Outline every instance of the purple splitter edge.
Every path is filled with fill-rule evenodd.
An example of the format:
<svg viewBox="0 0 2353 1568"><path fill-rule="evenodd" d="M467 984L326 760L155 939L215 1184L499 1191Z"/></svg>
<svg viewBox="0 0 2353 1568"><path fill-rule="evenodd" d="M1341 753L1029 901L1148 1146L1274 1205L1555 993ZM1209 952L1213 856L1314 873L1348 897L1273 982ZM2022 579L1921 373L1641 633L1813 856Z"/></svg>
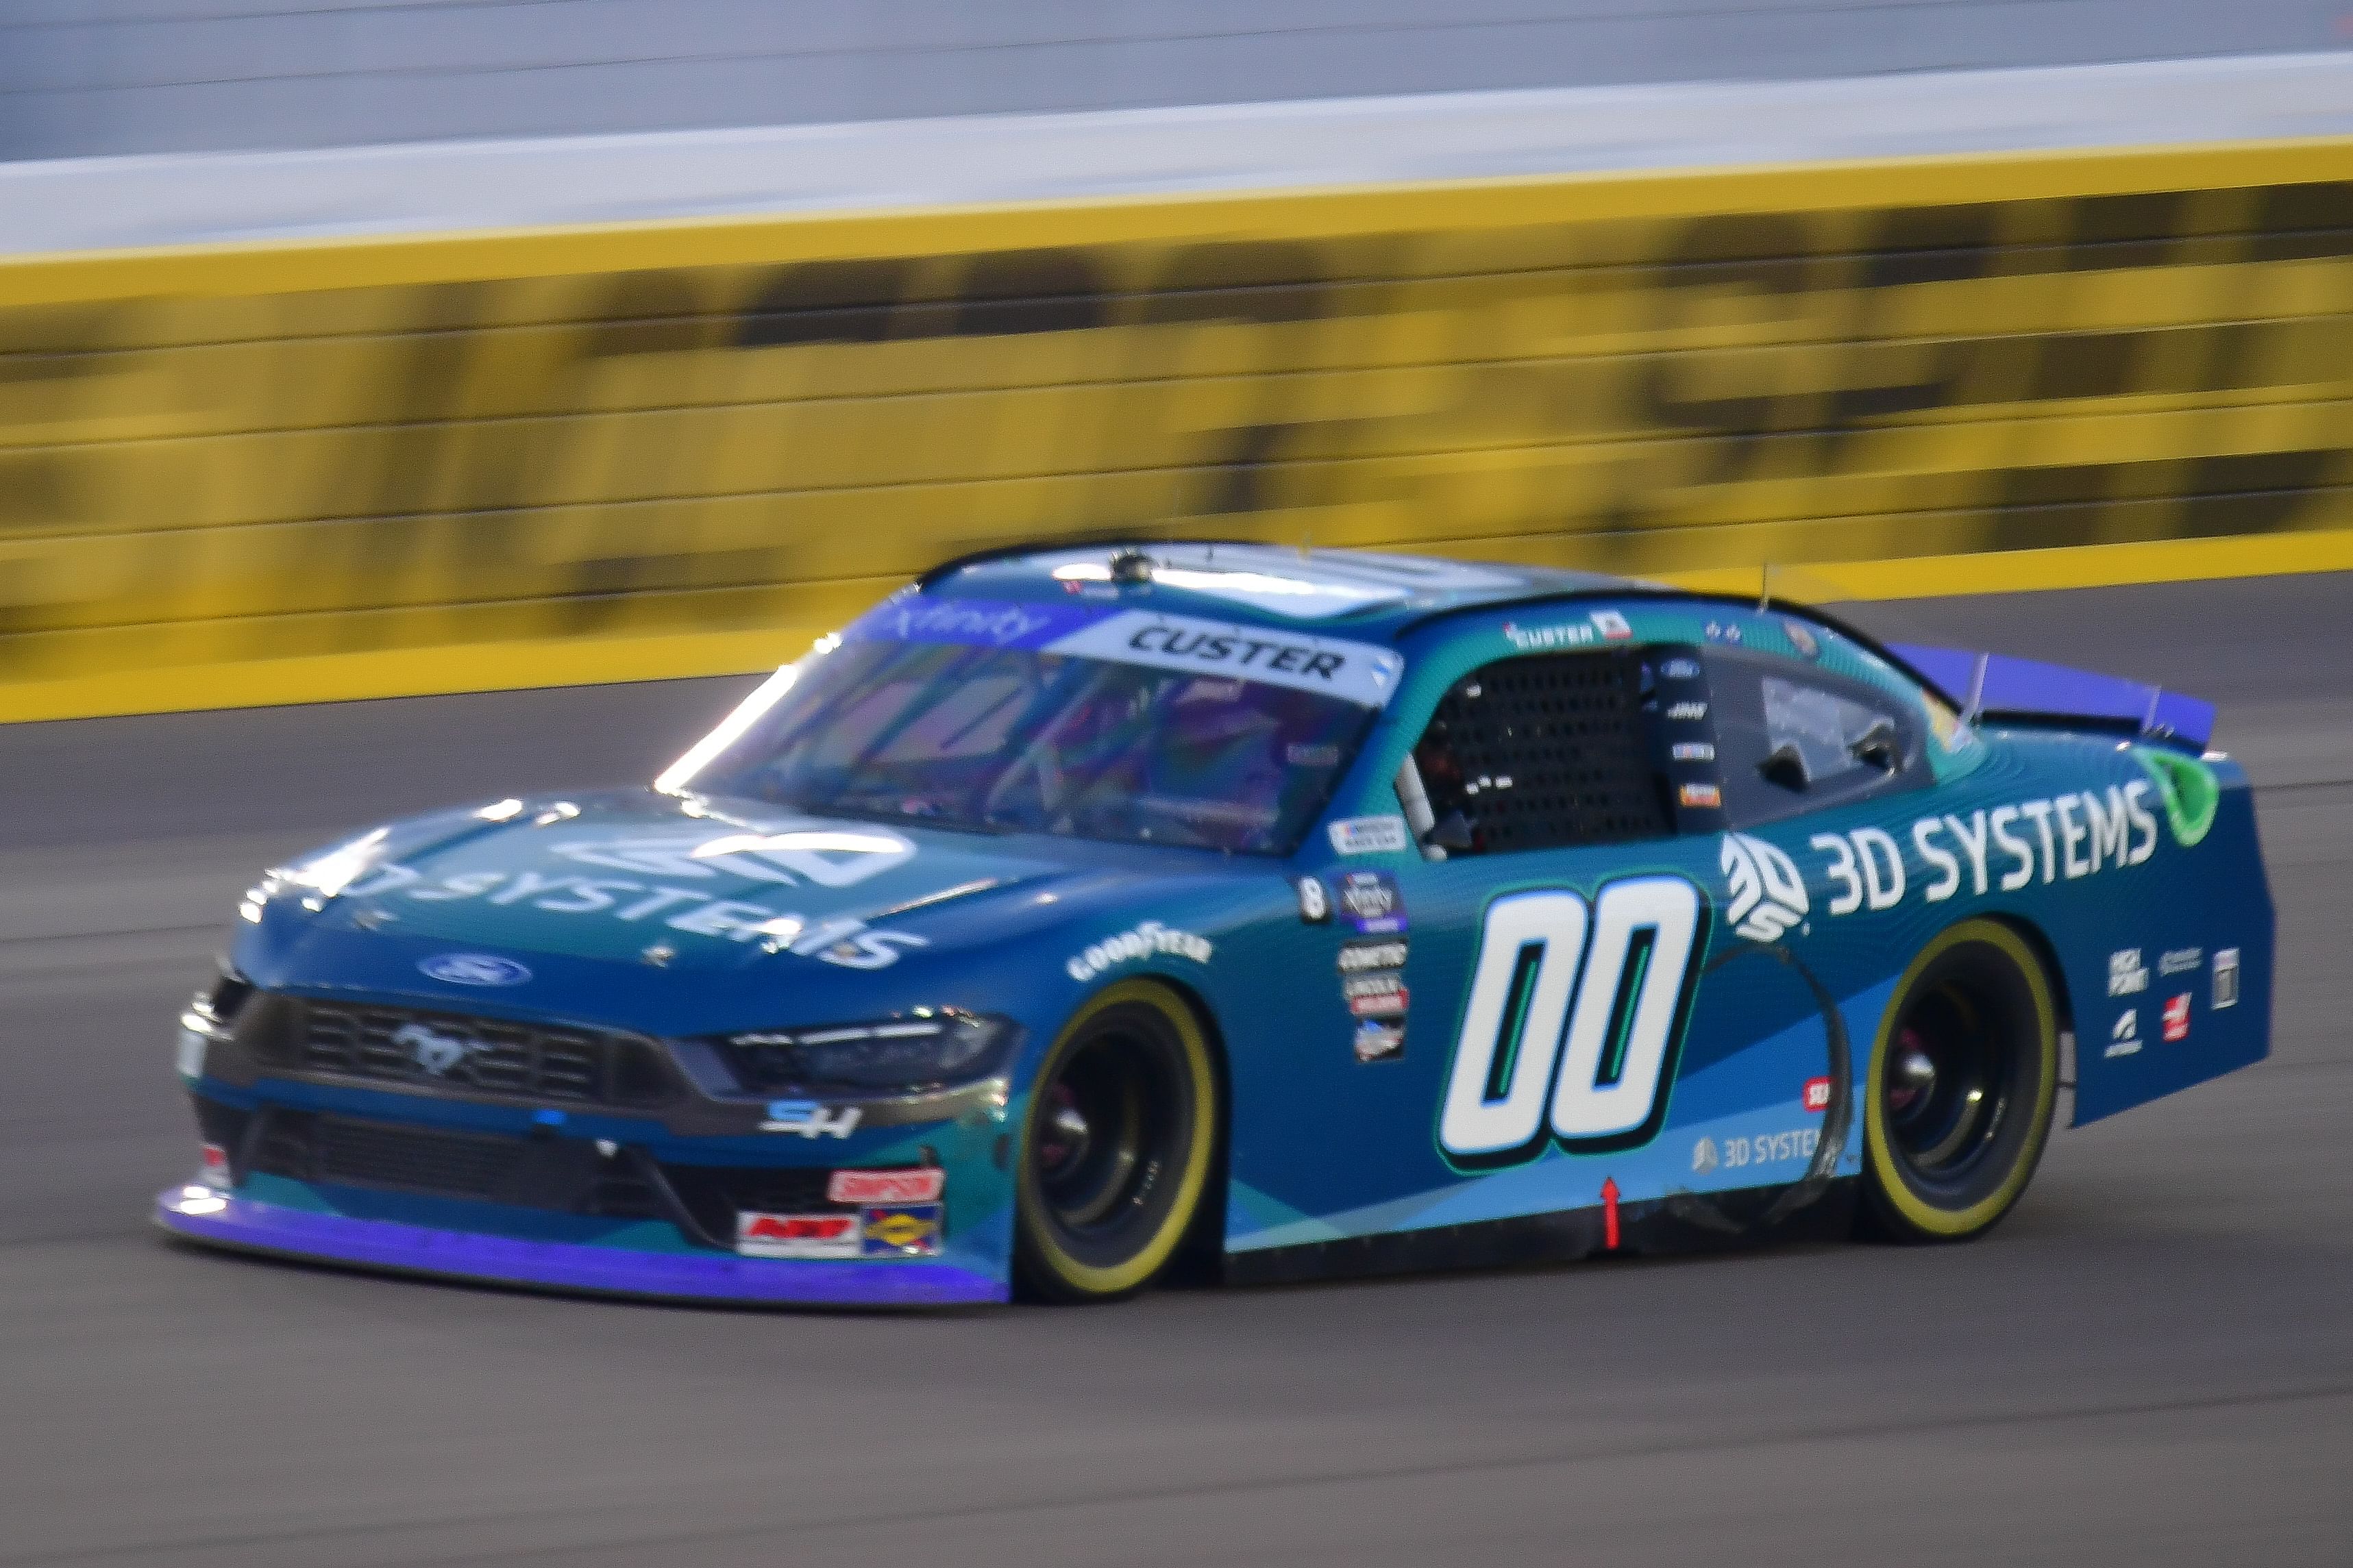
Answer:
<svg viewBox="0 0 2353 1568"><path fill-rule="evenodd" d="M841 1262L664 1255L557 1242L533 1241L297 1210L206 1189L175 1185L158 1194L153 1219L162 1228L192 1240L252 1250L434 1276L573 1290L683 1300L822 1305L925 1306L997 1303L1009 1299L1006 1284L950 1263L906 1259ZM191 1198L225 1203L218 1213L186 1213Z"/></svg>

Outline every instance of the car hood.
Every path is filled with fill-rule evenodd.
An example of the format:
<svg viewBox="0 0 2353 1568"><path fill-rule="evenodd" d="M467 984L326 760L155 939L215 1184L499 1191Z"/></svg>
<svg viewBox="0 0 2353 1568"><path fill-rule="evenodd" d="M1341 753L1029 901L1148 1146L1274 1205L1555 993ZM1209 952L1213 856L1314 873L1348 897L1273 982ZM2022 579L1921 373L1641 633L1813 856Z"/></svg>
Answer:
<svg viewBox="0 0 2353 1568"><path fill-rule="evenodd" d="M991 958L1018 942L1035 968L1038 939L1064 925L1091 941L1148 890L1155 910L1201 907L1190 891L1282 884L1265 862L1245 867L1191 852L809 817L750 802L684 798L640 790L523 803L495 820L480 812L451 813L399 822L273 874L248 899L237 964L262 984L408 995L523 1012L590 1010L667 1024L683 1016L732 1015L744 997L771 1011L778 990L826 992L820 1014L860 993L881 1005L912 980L957 977L959 994L987 984Z"/></svg>

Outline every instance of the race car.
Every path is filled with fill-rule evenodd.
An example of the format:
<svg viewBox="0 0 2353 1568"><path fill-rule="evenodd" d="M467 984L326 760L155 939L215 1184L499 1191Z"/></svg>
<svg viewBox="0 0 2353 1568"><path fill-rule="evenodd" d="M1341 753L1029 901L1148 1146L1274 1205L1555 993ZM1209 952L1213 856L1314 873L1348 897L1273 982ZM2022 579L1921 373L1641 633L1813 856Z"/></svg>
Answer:
<svg viewBox="0 0 2353 1568"><path fill-rule="evenodd" d="M2117 679L1960 650L1884 647L1816 609L1567 572L1232 543L1136 544L997 552L942 565L774 675L648 788L501 799L385 825L262 878L243 900L224 967L180 1018L177 1056L202 1140L196 1174L159 1195L159 1224L194 1241L392 1270L664 1299L904 1304L1116 1299L1181 1266L1241 1283L1548 1260L1858 1231L1923 1243L1979 1237L2018 1202L2042 1153L2071 1056L2073 1121L2093 1121L2262 1058L2267 1051L2274 931L2246 774L2212 750L2208 705Z"/></svg>

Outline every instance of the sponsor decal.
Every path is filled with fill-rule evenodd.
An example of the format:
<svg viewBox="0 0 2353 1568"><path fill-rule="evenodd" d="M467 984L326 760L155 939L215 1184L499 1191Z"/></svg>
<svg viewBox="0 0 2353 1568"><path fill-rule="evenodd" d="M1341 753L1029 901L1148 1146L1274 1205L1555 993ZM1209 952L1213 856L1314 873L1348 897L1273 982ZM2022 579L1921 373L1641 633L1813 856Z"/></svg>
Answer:
<svg viewBox="0 0 2353 1568"><path fill-rule="evenodd" d="M1678 796L1681 804L1685 807L1716 809L1721 807L1721 792L1716 784L1710 783L1685 783L1679 786Z"/></svg>
<svg viewBox="0 0 2353 1568"><path fill-rule="evenodd" d="M1611 610L1597 610L1590 615L1591 624L1606 640L1625 640L1632 637L1633 632L1626 617L1620 613Z"/></svg>
<svg viewBox="0 0 2353 1568"><path fill-rule="evenodd" d="M2188 1039L2190 1032L2191 996L2189 993L2180 993L2168 999L2161 1011L2161 1037L2166 1043L2178 1043Z"/></svg>
<svg viewBox="0 0 2353 1568"><path fill-rule="evenodd" d="M1675 742L1671 748L1671 755L1673 761L1707 763L1715 761L1716 753L1715 746L1707 742Z"/></svg>
<svg viewBox="0 0 2353 1568"><path fill-rule="evenodd" d="M1818 1149L1820 1134L1816 1129L1802 1129L1750 1137L1734 1136L1724 1139L1721 1147L1721 1165L1726 1169L1778 1163L1799 1159L1810 1159Z"/></svg>
<svg viewBox="0 0 2353 1568"><path fill-rule="evenodd" d="M1067 605L1007 602L979 598L940 598L915 593L888 599L841 632L843 641L884 639L955 643L983 647L1035 648L1101 617L1101 612Z"/></svg>
<svg viewBox="0 0 2353 1568"><path fill-rule="evenodd" d="M1213 942L1194 933L1168 927L1156 921L1145 921L1132 930L1096 942L1065 962L1065 971L1073 980L1084 984L1119 964L1157 955L1179 956L1204 964L1211 962Z"/></svg>
<svg viewBox="0 0 2353 1568"><path fill-rule="evenodd" d="M200 1146L200 1160L198 1180L205 1185L217 1189L227 1189L235 1185L228 1151L221 1144L205 1143Z"/></svg>
<svg viewBox="0 0 2353 1568"><path fill-rule="evenodd" d="M1694 1145L1692 1159L1692 1169L1694 1173L1707 1173L1717 1170L1721 1163L1716 1144L1712 1138L1704 1136Z"/></svg>
<svg viewBox="0 0 2353 1568"><path fill-rule="evenodd" d="M1660 673L1663 678L1672 679L1694 679L1698 678L1701 672L1699 664L1694 660L1678 658L1666 660L1660 668Z"/></svg>
<svg viewBox="0 0 2353 1568"><path fill-rule="evenodd" d="M2132 1055L2140 1051L2143 1046L2138 1033L2137 1011L2128 1008L2117 1017L2112 1026L2111 1038L2103 1054L2107 1058L2116 1058Z"/></svg>
<svg viewBox="0 0 2353 1568"><path fill-rule="evenodd" d="M905 950L925 946L925 939L908 932L870 929L856 919L816 920L758 902L717 898L699 889L630 879L490 870L455 873L430 883L407 868L389 868L406 883L400 896L429 903L478 899L499 906L521 904L552 914L599 916L630 923L647 921L671 931L740 942L759 942L771 952L786 952L844 967L876 970L895 963ZM827 875L806 879L835 887L848 886L902 859L878 837L884 849L871 853L841 850L839 840L868 837L841 834L831 847L807 847L762 857L760 879L785 885L797 878L767 861L790 856L802 857L803 868L823 866ZM512 984L528 979L530 972L518 963L484 954L444 954L418 965L436 978L464 984ZM555 853L579 860L615 862L693 855L698 839L662 841L637 839L557 847ZM730 848L680 874L683 878L714 876L745 857ZM676 955L667 941L645 948L646 961L659 966ZM856 868L839 858L844 853L863 854L864 866Z"/></svg>
<svg viewBox="0 0 2353 1568"><path fill-rule="evenodd" d="M1408 959L1409 943L1402 940L1390 941L1352 942L1344 944L1337 954L1337 969L1343 975L1372 970L1401 968Z"/></svg>
<svg viewBox="0 0 2353 1568"><path fill-rule="evenodd" d="M1377 646L1145 611L1121 611L1043 645L1042 651L1160 668L1240 677L1261 683L1320 692L1377 709L1387 704L1404 665L1402 655Z"/></svg>
<svg viewBox="0 0 2353 1568"><path fill-rule="evenodd" d="M2162 977L2194 972L2203 966L2204 957L2202 949L2191 948L2167 950L2160 954L2157 973Z"/></svg>
<svg viewBox="0 0 2353 1568"><path fill-rule="evenodd" d="M1297 879L1294 884L1302 920L1310 924L1322 923L1331 918L1331 899L1319 878L1309 876Z"/></svg>
<svg viewBox="0 0 2353 1568"><path fill-rule="evenodd" d="M860 1255L860 1215L852 1214L782 1215L745 1211L737 1212L736 1251L744 1256L784 1258L855 1258Z"/></svg>
<svg viewBox="0 0 2353 1568"><path fill-rule="evenodd" d="M417 968L428 977L449 984L475 986L509 986L529 982L533 973L520 962L490 954L455 952L432 956L418 962Z"/></svg>
<svg viewBox="0 0 2353 1568"><path fill-rule="evenodd" d="M798 1134L808 1139L827 1136L848 1139L863 1117L860 1107L848 1106L830 1110L818 1101L786 1100L768 1102L765 1110L765 1118L759 1124L759 1131Z"/></svg>
<svg viewBox="0 0 2353 1568"><path fill-rule="evenodd" d="M935 1256L940 1250L943 1208L938 1203L866 1207L860 1212L860 1255L868 1257Z"/></svg>
<svg viewBox="0 0 2353 1568"><path fill-rule="evenodd" d="M1356 931L1362 934L1388 934L1404 932L1409 927L1403 896L1393 876L1386 872L1359 871L1343 874L1337 888L1337 905Z"/></svg>
<svg viewBox="0 0 2353 1568"><path fill-rule="evenodd" d="M439 1030L425 1024L411 1022L394 1031L389 1043L406 1053L409 1059L423 1071L437 1077L445 1076L483 1047L479 1040L460 1033Z"/></svg>
<svg viewBox="0 0 2353 1568"><path fill-rule="evenodd" d="M1706 638L1713 642L1722 642L1732 645L1739 645L1742 640L1742 630L1736 624L1722 623L1712 620L1705 625L1704 632Z"/></svg>
<svg viewBox="0 0 2353 1568"><path fill-rule="evenodd" d="M1284 750L1287 765L1303 767L1331 768L1338 765L1341 752L1338 745L1331 743L1314 743L1289 742Z"/></svg>
<svg viewBox="0 0 2353 1568"><path fill-rule="evenodd" d="M1726 833L1718 863L1728 880L1730 900L1725 917L1739 934L1757 942L1771 942L1803 921L1809 911L1809 899L1801 876L1790 856L1765 840L1743 834Z"/></svg>
<svg viewBox="0 0 2353 1568"><path fill-rule="evenodd" d="M1694 701L1683 701L1671 705L1666 710L1665 716L1669 721L1697 721L1704 720L1708 711L1708 703Z"/></svg>
<svg viewBox="0 0 2353 1568"><path fill-rule="evenodd" d="M1793 647L1805 658L1813 659L1819 657L1820 646L1812 629L1803 623L1793 618L1783 618L1782 626Z"/></svg>
<svg viewBox="0 0 2353 1568"><path fill-rule="evenodd" d="M2144 963L2140 948L2113 952L2109 956L2107 994L2113 998L2145 992L2149 984L2149 973Z"/></svg>
<svg viewBox="0 0 2353 1568"><path fill-rule="evenodd" d="M1410 839L1402 816L1375 816L1333 821L1328 827L1329 839L1335 852L1344 856L1401 851L1410 848Z"/></svg>
<svg viewBox="0 0 2353 1568"><path fill-rule="evenodd" d="M1525 627L1507 621L1501 626L1502 634L1520 652L1537 652L1592 645L1597 639L1597 630L1590 622L1581 621L1540 627Z"/></svg>
<svg viewBox="0 0 2353 1568"><path fill-rule="evenodd" d="M2153 792L2145 779L2122 784L1974 811L1967 819L1951 814L1916 819L1908 837L1935 874L1922 884L1926 901L1939 902L1967 890L1983 897L1993 885L2009 893L2038 880L2042 884L2098 875L2105 868L2141 865L2154 854L2158 836L2156 822L2145 801ZM1841 852L1831 874L1852 887L1858 850ZM1831 847L1824 835L1810 841L1818 847ZM1838 914L1857 906L1846 902Z"/></svg>
<svg viewBox="0 0 2353 1568"><path fill-rule="evenodd" d="M1826 1111L1832 1099L1832 1079L1826 1076L1807 1079L1803 1086L1801 1095L1801 1103L1804 1110L1810 1113L1820 1113Z"/></svg>
<svg viewBox="0 0 2353 1568"><path fill-rule="evenodd" d="M1398 1017L1408 1012L1409 994L1399 973L1394 971L1379 971L1343 977L1343 994L1351 1015L1359 1018Z"/></svg>
<svg viewBox="0 0 2353 1568"><path fill-rule="evenodd" d="M2240 994L2240 949L2229 948L2217 950L2212 960L2211 1007L2218 1010L2236 1005Z"/></svg>
<svg viewBox="0 0 2353 1568"><path fill-rule="evenodd" d="M871 1170L843 1169L833 1172L828 1180L828 1201L849 1205L903 1205L934 1203L944 1193L945 1171L936 1166Z"/></svg>
<svg viewBox="0 0 2353 1568"><path fill-rule="evenodd" d="M1404 1051L1405 1031L1403 1024L1367 1018L1356 1022L1353 1038L1353 1050L1356 1060L1362 1064L1401 1059Z"/></svg>
<svg viewBox="0 0 2353 1568"><path fill-rule="evenodd" d="M2212 769L2202 761L2162 747L2133 746L2132 754L2155 785L2172 837L2181 847L2193 847L2204 839L2215 821L2221 789Z"/></svg>

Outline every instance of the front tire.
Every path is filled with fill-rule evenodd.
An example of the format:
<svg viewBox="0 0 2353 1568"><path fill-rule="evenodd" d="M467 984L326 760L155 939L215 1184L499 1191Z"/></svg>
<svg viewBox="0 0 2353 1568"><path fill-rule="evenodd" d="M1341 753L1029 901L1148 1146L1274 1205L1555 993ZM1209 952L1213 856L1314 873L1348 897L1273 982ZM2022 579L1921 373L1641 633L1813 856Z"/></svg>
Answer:
<svg viewBox="0 0 2353 1568"><path fill-rule="evenodd" d="M1108 987L1083 1005L1059 1037L1039 1071L1023 1134L1018 1180L1017 1280L1027 1296L1059 1301L1106 1301L1141 1290L1169 1263L1190 1231L1209 1176L1219 1114L1217 1079L1206 1035L1191 1010L1166 986L1134 979Z"/></svg>
<svg viewBox="0 0 2353 1568"><path fill-rule="evenodd" d="M2045 1146L2055 1102L2058 1058L2057 1015L2048 977L2037 954L2015 930L1996 921L1966 921L1942 932L1917 955L1898 984L1872 1059L1865 1093L1864 1232L1903 1242L1959 1241L1981 1236L2002 1217L2023 1194Z"/></svg>

